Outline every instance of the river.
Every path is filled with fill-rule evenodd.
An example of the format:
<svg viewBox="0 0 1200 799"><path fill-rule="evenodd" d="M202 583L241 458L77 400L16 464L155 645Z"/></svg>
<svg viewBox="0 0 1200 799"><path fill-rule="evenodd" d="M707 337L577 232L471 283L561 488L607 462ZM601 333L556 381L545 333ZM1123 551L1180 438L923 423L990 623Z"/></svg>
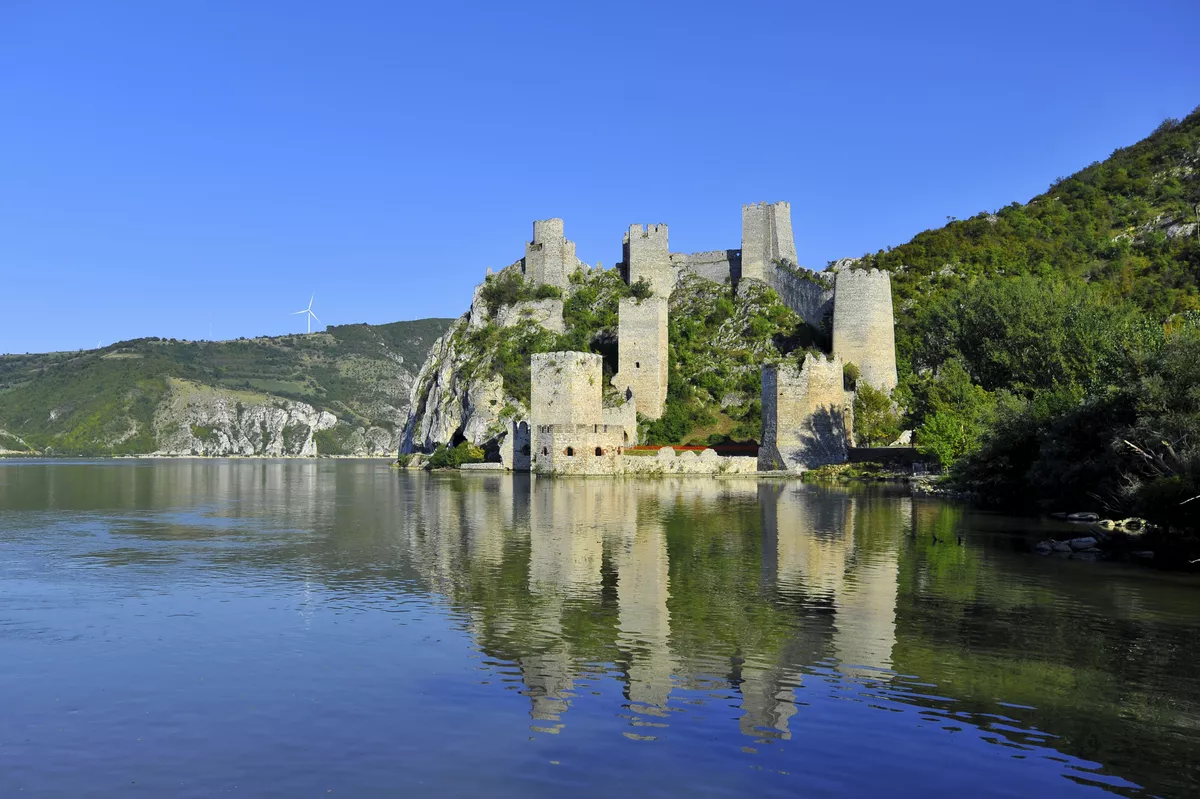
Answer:
<svg viewBox="0 0 1200 799"><path fill-rule="evenodd" d="M1060 533L1065 523L1002 516L879 487L836 488L757 479L531 479L523 476L403 473L377 461L140 460L95 462L0 462L0 796L67 797L349 796L663 797L1200 795L1200 580L1149 569L1029 555L1023 542Z"/></svg>

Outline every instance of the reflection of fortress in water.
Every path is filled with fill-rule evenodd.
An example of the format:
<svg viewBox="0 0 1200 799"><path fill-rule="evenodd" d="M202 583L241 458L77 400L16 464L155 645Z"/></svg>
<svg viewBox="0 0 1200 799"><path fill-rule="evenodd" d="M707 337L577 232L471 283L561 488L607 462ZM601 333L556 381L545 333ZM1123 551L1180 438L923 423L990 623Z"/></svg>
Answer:
<svg viewBox="0 0 1200 799"><path fill-rule="evenodd" d="M462 483L458 492L430 479L414 499L413 560L435 588L452 599L485 654L516 665L535 731L557 732L566 725L572 704L588 694L596 675L615 668L622 683L635 737L651 736L665 721L667 703L674 691L736 691L742 731L758 739L789 737L789 719L798 712L796 693L808 673L833 670L853 679L887 679L892 662L898 573L896 540L912 523L910 510L898 512L895 501L828 492L800 484L678 479L634 484L591 481L539 481L497 474ZM723 522L732 512L762 525L760 537L731 532Z"/></svg>

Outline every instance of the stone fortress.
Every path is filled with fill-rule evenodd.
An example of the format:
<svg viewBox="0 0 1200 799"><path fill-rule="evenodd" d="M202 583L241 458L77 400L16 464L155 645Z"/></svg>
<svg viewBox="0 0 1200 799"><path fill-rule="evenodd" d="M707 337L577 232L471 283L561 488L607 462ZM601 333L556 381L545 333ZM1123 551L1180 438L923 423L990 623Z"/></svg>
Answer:
<svg viewBox="0 0 1200 799"><path fill-rule="evenodd" d="M691 473L739 473L805 469L846 460L852 441L853 392L844 389L844 364L856 364L862 381L888 393L897 383L890 274L882 271L854 269L852 263L840 262L828 273L817 273L798 266L788 202L743 205L741 249L688 254L670 253L667 224L631 225L624 237L619 273L629 285L644 281L653 291L648 298L625 297L619 303L618 370L611 381L624 401L618 408L603 407L602 358L593 353L559 352L532 356L530 419L513 422L502 447L502 460L509 469L547 474ZM793 360L762 369L762 440L758 457L721 457L711 450L679 453L665 447L656 457L626 456L625 449L637 443L637 418L661 419L667 397L669 297L685 274L738 287L744 281L758 281L774 289L805 322L817 328L832 317L832 353L825 358L809 356L800 368ZM586 267L576 256L575 244L566 239L563 219L535 221L532 241L527 243L521 269L527 283L569 290L571 273ZM550 329L562 330L562 301L542 302L536 310L539 323Z"/></svg>

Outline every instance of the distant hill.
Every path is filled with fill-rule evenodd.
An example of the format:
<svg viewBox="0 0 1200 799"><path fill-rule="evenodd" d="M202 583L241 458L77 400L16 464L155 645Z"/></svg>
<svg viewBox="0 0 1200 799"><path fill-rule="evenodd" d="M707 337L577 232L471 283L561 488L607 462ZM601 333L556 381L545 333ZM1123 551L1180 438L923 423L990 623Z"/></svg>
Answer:
<svg viewBox="0 0 1200 799"><path fill-rule="evenodd" d="M354 324L328 327L325 332L216 342L136 339L89 351L0 356L0 451L68 455L176 454L241 455L386 454L394 451L398 431L406 418L411 384L434 341L449 327L450 319L429 319L380 325Z"/></svg>

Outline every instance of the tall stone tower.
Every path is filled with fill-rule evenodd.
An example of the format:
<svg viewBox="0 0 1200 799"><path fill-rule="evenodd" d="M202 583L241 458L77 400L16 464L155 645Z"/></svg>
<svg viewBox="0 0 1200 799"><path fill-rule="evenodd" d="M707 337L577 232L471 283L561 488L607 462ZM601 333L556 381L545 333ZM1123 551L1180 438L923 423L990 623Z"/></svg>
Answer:
<svg viewBox="0 0 1200 799"><path fill-rule="evenodd" d="M760 203L742 206L742 232L741 277L769 282L774 261L783 261L796 264L797 258L791 222L790 203L786 202Z"/></svg>
<svg viewBox="0 0 1200 799"><path fill-rule="evenodd" d="M630 227L623 240L623 263L619 266L630 285L640 279L645 279L650 283L656 296L668 298L674 289L676 280L675 270L671 264L668 243L668 226L664 224L645 225L635 224Z"/></svg>
<svg viewBox="0 0 1200 799"><path fill-rule="evenodd" d="M833 321L833 354L844 363L853 363L859 368L860 380L888 393L897 386L893 309L890 274L880 270L856 270L845 268L837 272L835 283Z"/></svg>
<svg viewBox="0 0 1200 799"><path fill-rule="evenodd" d="M547 219L533 222L533 241L526 244L526 252L523 265L523 272L525 280L536 285L547 284L566 289L569 276L579 265L575 243L564 239L564 221L560 218Z"/></svg>
<svg viewBox="0 0 1200 799"><path fill-rule="evenodd" d="M635 401L637 413L651 420L662 418L667 393L668 373L668 299L656 291L654 296L640 301L634 298L621 299L619 305L618 342L619 371L612 379L613 385L622 391L631 390Z"/></svg>
<svg viewBox="0 0 1200 799"><path fill-rule="evenodd" d="M535 353L531 359L531 426L548 425L595 424L603 419L602 396L602 358L599 354L578 352Z"/></svg>
<svg viewBox="0 0 1200 799"><path fill-rule="evenodd" d="M846 462L851 422L846 411L846 393L843 387L843 362L835 356L830 360L810 355L798 371L794 363L764 366L762 373L762 443L759 453L759 470L802 470L822 465Z"/></svg>

